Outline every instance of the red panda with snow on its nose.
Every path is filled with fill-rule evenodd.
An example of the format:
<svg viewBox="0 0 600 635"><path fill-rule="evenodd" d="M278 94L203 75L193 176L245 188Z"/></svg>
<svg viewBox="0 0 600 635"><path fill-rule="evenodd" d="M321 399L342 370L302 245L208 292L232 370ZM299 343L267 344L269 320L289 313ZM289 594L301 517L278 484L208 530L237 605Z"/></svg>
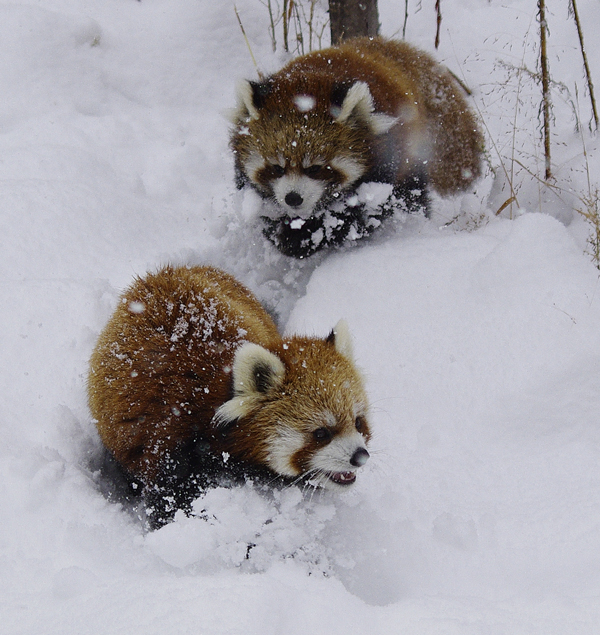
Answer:
<svg viewBox="0 0 600 635"><path fill-rule="evenodd" d="M136 482L155 508L155 527L169 519L178 507L185 508L198 493L198 488L211 482L211 470L242 477L248 473L263 473L268 479L301 480L324 487L342 489L355 483L357 470L369 459L368 401L361 376L354 365L351 340L345 322L340 320L328 337L281 337L274 323L257 299L232 276L212 267L168 267L135 281L123 294L114 313L101 335L91 357L88 390L90 409L103 444L131 482Z"/></svg>
<svg viewBox="0 0 600 635"><path fill-rule="evenodd" d="M237 186L249 185L267 200L263 219L267 225L266 235L287 255L303 258L324 246L344 241L351 229L368 234L372 229L369 218L360 218L360 209L348 205L345 211L336 208L335 203L355 191L360 183L377 182L392 184L401 209L428 212L427 187L432 187L442 196L464 191L480 176L483 140L479 125L464 97L464 89L447 69L427 54L405 42L365 37L298 57L271 76L258 82L244 81L240 84L230 143L234 155Z"/></svg>

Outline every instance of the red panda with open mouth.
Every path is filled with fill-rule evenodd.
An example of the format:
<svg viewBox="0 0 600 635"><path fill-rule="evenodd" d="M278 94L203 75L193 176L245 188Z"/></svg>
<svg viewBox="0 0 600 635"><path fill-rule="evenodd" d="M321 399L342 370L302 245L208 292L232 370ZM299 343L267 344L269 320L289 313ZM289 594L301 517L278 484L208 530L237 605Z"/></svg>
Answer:
<svg viewBox="0 0 600 635"><path fill-rule="evenodd" d="M281 220L289 228L325 229L325 225L313 222L316 217L322 218L332 203L365 182L382 182L394 185L394 194L406 211L428 210L427 186L431 187L443 196L466 190L480 175L483 140L478 123L463 97L463 89L446 68L437 63L427 54L403 42L376 38L354 38L343 44L299 57L271 76L260 82L245 81L240 84L230 144L234 154L237 186L241 188L248 184L269 202L264 216L268 227L281 230ZM284 242L274 243L289 255L303 257L317 250ZM348 233L342 226L335 233L335 241L343 241ZM346 218L337 212L333 224L343 224Z"/></svg>
<svg viewBox="0 0 600 635"><path fill-rule="evenodd" d="M236 476L259 474L270 480L299 481L334 489L346 488L355 482L357 471L369 458L368 402L361 376L354 364L351 339L345 322L340 320L328 337L281 337L273 321L255 297L229 274L211 267L168 267L139 279L123 294L91 357L88 384L89 405L102 442L129 479L141 488L156 509L152 523L158 527L170 518L177 508L184 508L199 494L197 484L217 483L210 471Z"/></svg>

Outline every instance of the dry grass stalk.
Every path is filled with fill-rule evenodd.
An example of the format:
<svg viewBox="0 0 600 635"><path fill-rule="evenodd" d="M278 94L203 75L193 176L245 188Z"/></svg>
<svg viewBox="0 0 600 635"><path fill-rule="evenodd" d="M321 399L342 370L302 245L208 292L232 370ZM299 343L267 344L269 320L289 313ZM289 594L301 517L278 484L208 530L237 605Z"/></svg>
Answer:
<svg viewBox="0 0 600 635"><path fill-rule="evenodd" d="M588 221L591 230L587 241L589 254L592 258L597 268L600 270L600 191L595 187L589 194L581 197L584 208L576 210Z"/></svg>
<svg viewBox="0 0 600 635"><path fill-rule="evenodd" d="M272 47L274 53L277 45L276 37L275 28L275 22L274 18L272 5L271 0L268 0L267 5L269 15L270 23L269 29L271 37L272 43Z"/></svg>
<svg viewBox="0 0 600 635"><path fill-rule="evenodd" d="M258 77L261 81L265 78L259 69L255 58L253 54L251 46L245 30L238 11L236 6L234 4L234 9L238 22L250 54L253 63L256 69Z"/></svg>
<svg viewBox="0 0 600 635"><path fill-rule="evenodd" d="M583 205L583 209L575 210L582 215L588 222L590 226L590 234L587 241L589 254L592 258L597 268L600 270L600 191L598 187L592 185L587 147L585 141L585 136L582 127L579 123L579 97L576 89L576 100L577 108L576 113L585 163L587 182L587 194L579 197Z"/></svg>

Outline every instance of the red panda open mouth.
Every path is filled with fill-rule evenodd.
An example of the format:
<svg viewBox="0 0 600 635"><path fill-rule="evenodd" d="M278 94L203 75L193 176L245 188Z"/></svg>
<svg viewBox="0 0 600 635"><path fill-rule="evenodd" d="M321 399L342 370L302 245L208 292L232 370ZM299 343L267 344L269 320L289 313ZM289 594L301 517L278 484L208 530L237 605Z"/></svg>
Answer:
<svg viewBox="0 0 600 635"><path fill-rule="evenodd" d="M356 479L356 472L333 472L328 474L329 479L335 483L339 485L350 485L354 483Z"/></svg>

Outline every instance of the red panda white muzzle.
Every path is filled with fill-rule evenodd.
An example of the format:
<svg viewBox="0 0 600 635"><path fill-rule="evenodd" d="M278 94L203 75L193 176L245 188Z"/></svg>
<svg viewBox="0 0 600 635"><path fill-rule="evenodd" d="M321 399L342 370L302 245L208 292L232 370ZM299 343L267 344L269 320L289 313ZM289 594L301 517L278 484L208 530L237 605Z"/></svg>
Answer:
<svg viewBox="0 0 600 635"><path fill-rule="evenodd" d="M348 486L354 483L356 479L356 470L364 465L369 458L364 439L358 432L350 435L333 439L326 447L315 453L310 462L310 470L308 474L312 474L312 478L324 487Z"/></svg>
<svg viewBox="0 0 600 635"><path fill-rule="evenodd" d="M324 195L327 189L327 184L323 182L305 175L291 174L293 175L285 175L274 180L270 185L275 199L280 206L287 211L288 215L305 219L311 216L315 208Z"/></svg>

